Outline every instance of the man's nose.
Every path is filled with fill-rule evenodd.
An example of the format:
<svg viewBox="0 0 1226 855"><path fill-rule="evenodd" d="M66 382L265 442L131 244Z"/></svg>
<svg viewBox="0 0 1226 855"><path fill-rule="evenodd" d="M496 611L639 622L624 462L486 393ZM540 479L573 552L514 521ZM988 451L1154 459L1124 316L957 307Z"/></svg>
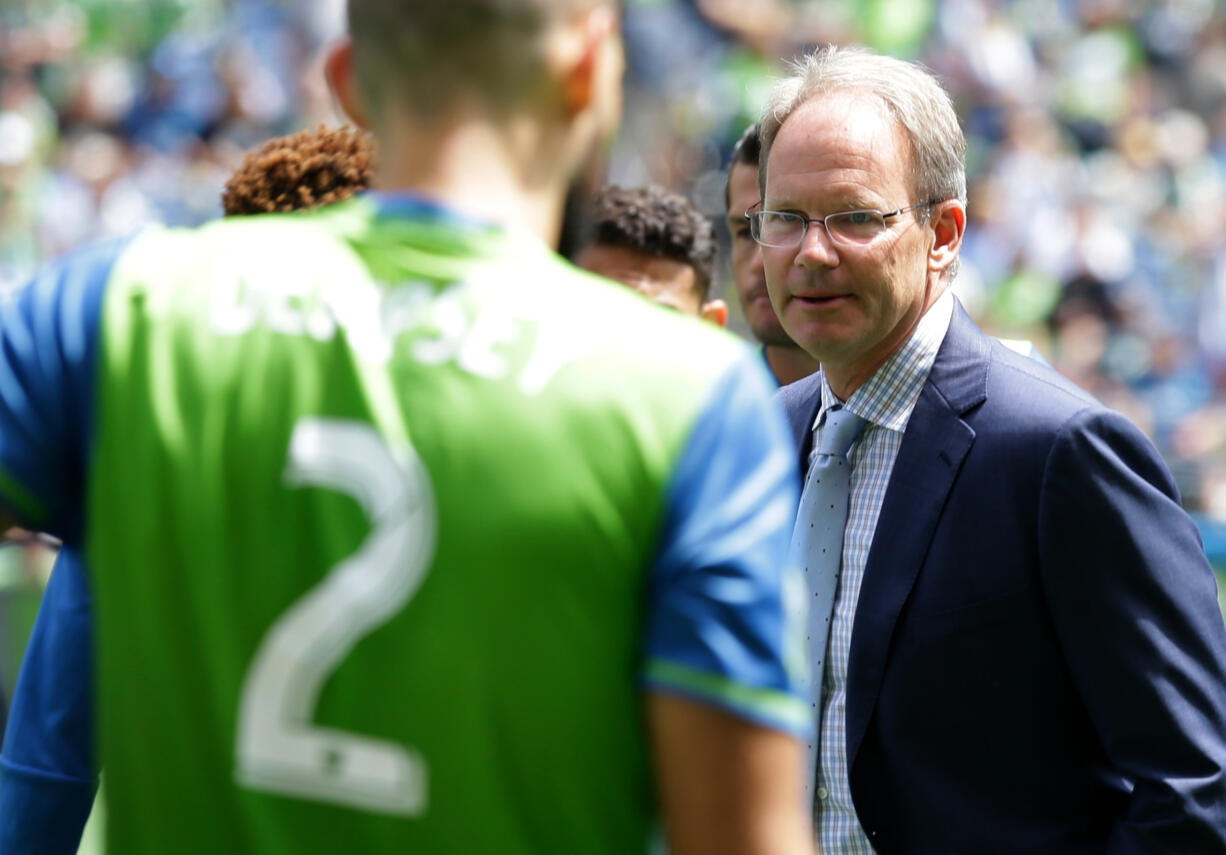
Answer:
<svg viewBox="0 0 1226 855"><path fill-rule="evenodd" d="M837 249L831 240L822 221L812 221L809 225L797 251L796 260L796 265L808 269L819 267L833 267L839 263L839 257Z"/></svg>

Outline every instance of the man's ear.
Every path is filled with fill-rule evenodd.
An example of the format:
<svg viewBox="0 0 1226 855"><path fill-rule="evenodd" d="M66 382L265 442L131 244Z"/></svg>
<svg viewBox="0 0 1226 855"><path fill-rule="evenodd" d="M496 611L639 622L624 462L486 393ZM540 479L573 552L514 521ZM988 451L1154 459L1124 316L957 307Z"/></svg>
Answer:
<svg viewBox="0 0 1226 855"><path fill-rule="evenodd" d="M354 65L352 40L346 37L339 41L329 49L325 61L324 71L328 86L343 112L352 123L365 130L371 130L368 106L357 83Z"/></svg>
<svg viewBox="0 0 1226 855"><path fill-rule="evenodd" d="M714 299L703 304L700 310L700 317L721 327L726 327L729 311L726 302L720 299Z"/></svg>
<svg viewBox="0 0 1226 855"><path fill-rule="evenodd" d="M965 209L959 200L950 200L934 206L930 223L935 235L935 241L929 253L928 268L930 272L943 273L955 262L959 254L966 223Z"/></svg>
<svg viewBox="0 0 1226 855"><path fill-rule="evenodd" d="M603 77L611 73L607 65L614 60L610 50L610 39L617 37L618 25L616 14L610 6L601 5L582 15L567 27L558 41L553 60L554 67L561 76L563 107L568 116L574 117L592 105L598 90L604 83Z"/></svg>

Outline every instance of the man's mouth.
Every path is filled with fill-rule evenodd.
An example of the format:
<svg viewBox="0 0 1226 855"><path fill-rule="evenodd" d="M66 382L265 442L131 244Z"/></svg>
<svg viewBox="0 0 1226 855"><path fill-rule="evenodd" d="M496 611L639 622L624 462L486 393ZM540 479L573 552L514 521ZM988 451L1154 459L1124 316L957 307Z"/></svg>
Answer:
<svg viewBox="0 0 1226 855"><path fill-rule="evenodd" d="M830 308L835 307L851 299L851 295L847 294L834 294L832 295L813 295L807 296L793 295L793 299L799 302L803 305L816 308Z"/></svg>

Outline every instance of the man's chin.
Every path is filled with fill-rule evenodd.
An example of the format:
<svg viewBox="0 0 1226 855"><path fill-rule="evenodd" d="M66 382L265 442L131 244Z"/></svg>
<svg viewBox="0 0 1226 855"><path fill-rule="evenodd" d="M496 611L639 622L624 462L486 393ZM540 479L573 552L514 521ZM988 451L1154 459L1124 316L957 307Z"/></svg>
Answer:
<svg viewBox="0 0 1226 855"><path fill-rule="evenodd" d="M781 348L800 349L798 344L780 328L775 328L769 330L757 331L751 330L756 340L766 347Z"/></svg>
<svg viewBox="0 0 1226 855"><path fill-rule="evenodd" d="M755 339L765 346L772 347L784 347L793 348L798 346L783 328L772 310L768 318L755 318L751 315L747 320L751 332Z"/></svg>

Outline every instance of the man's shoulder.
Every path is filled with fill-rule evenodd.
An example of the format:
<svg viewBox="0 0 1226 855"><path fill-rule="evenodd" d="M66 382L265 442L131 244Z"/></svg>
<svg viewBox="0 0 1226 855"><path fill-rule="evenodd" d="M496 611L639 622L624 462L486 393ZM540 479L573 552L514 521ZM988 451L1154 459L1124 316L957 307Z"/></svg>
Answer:
<svg viewBox="0 0 1226 855"><path fill-rule="evenodd" d="M982 422L985 416L1001 413L1020 423L1061 423L1075 413L1088 409L1106 411L1105 407L1090 394L1059 373L1044 360L1038 359L983 332L961 307L957 305L946 337L929 377L929 383L949 399L958 399L959 404L975 406L974 420Z"/></svg>
<svg viewBox="0 0 1226 855"><path fill-rule="evenodd" d="M978 436L978 443L1011 461L1045 460L1055 447L1077 441L1075 437L1092 435L1113 436L1113 442L1121 442L1135 448L1152 446L1141 431L1125 416L1113 410L1050 366L1018 352L985 334L983 398L981 402L963 413L962 417Z"/></svg>
<svg viewBox="0 0 1226 855"><path fill-rule="evenodd" d="M212 220L193 227L179 228L153 227L141 233L148 241L141 247L144 252L162 254L171 263L183 261L183 255L215 255L220 252L233 253L232 260L241 264L256 262L261 258L272 258L287 266L307 265L318 255L334 251L345 244L345 237L360 228L358 221L364 221L369 229L372 218L365 216L358 202L350 201L315 210L230 217Z"/></svg>
<svg viewBox="0 0 1226 855"><path fill-rule="evenodd" d="M179 290L192 280L200 281L205 288L220 275L242 276L249 287L258 287L264 271L279 271L291 275L296 271L316 269L321 259L332 257L344 249L344 242L326 220L293 214L269 214L256 216L224 218L189 227L170 227L154 224L143 227L125 242L122 253L115 258L114 275L117 284L138 284L144 290Z"/></svg>
<svg viewBox="0 0 1226 855"><path fill-rule="evenodd" d="M1020 417L1027 414L1034 419L1065 421L1075 413L1087 410L1106 412L1107 408L1091 394L1078 386L1051 366L1024 355L992 338L990 342L991 361L986 380L987 404L989 408L1006 407Z"/></svg>

